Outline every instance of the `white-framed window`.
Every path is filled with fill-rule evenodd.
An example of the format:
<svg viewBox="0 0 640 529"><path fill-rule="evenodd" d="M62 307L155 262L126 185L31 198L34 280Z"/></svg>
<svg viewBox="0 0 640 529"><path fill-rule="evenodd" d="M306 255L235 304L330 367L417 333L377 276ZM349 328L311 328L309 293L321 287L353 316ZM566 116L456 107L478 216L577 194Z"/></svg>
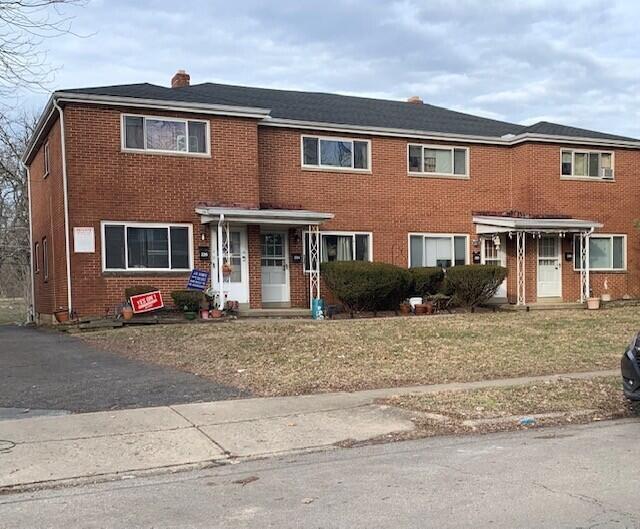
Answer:
<svg viewBox="0 0 640 529"><path fill-rule="evenodd" d="M48 281L49 275L49 271L48 248L48 242L45 236L42 240L43 256L42 260L43 276L45 282Z"/></svg>
<svg viewBox="0 0 640 529"><path fill-rule="evenodd" d="M589 269L592 271L622 271L626 270L626 262L627 256L626 243L627 235L592 234L589 238ZM574 270L579 271L582 267L581 251L582 247L581 241L579 235L574 235Z"/></svg>
<svg viewBox="0 0 640 529"><path fill-rule="evenodd" d="M122 149L126 151L161 153L178 153L196 155L209 155L210 134L209 129L209 122L205 120L185 119L140 115L122 114L121 132L122 144Z"/></svg>
<svg viewBox="0 0 640 529"><path fill-rule="evenodd" d="M192 224L171 224L136 222L121 222L101 221L102 259L103 271L187 271L193 269L193 249Z"/></svg>
<svg viewBox="0 0 640 529"><path fill-rule="evenodd" d="M614 153L609 151L578 150L566 149L561 149L561 178L579 178L590 179L613 180L615 176L614 169Z"/></svg>
<svg viewBox="0 0 640 529"><path fill-rule="evenodd" d="M44 144L43 151L43 164L44 168L43 173L43 178L45 178L49 175L50 167L50 156L49 143L48 141Z"/></svg>
<svg viewBox="0 0 640 529"><path fill-rule="evenodd" d="M34 244L33 261L34 273L39 273L40 269L40 263L39 261L40 257L40 253L39 242L35 242Z"/></svg>
<svg viewBox="0 0 640 529"><path fill-rule="evenodd" d="M320 256L320 262L343 261L372 261L372 234L367 232L326 231L328 232L319 232ZM305 271L310 271L309 248L309 232L304 232L304 255Z"/></svg>
<svg viewBox="0 0 640 529"><path fill-rule="evenodd" d="M408 144L407 149L407 156L408 170L409 174L423 176L438 176L460 178L469 178L469 149L465 147L459 147L435 145Z"/></svg>
<svg viewBox="0 0 640 529"><path fill-rule="evenodd" d="M365 140L324 136L317 136L301 135L301 163L303 168L361 171L370 171L371 165L371 140Z"/></svg>
<svg viewBox="0 0 640 529"><path fill-rule="evenodd" d="M447 268L453 266L467 264L469 260L468 253L468 244L469 236L465 234L410 233L408 241L409 249L409 267L438 267Z"/></svg>

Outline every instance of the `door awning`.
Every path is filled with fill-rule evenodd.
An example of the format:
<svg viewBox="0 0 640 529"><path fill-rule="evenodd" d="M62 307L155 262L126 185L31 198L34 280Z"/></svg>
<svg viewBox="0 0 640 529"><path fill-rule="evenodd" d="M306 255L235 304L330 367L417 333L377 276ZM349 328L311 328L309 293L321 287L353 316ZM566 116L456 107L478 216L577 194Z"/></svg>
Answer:
<svg viewBox="0 0 640 529"><path fill-rule="evenodd" d="M598 228L602 228L602 224L596 221L570 218L540 218L520 217L498 216L486 216L480 215L473 217L473 222L476 227L476 233L481 234L510 233L522 232L529 233L578 233L591 231Z"/></svg>
<svg viewBox="0 0 640 529"><path fill-rule="evenodd" d="M233 222L251 224L307 225L318 225L335 217L333 213L328 213L305 210L279 209L259 209L224 207L200 207L195 210L201 217L201 224L217 222L222 218L227 222Z"/></svg>

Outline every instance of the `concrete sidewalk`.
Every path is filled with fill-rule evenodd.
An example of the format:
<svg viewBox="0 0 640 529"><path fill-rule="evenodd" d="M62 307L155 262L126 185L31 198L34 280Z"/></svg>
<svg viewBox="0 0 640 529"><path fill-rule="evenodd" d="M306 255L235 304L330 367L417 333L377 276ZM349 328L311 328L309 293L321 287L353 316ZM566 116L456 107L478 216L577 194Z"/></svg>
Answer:
<svg viewBox="0 0 640 529"><path fill-rule="evenodd" d="M506 379L468 383L459 383L292 397L265 398L190 404L4 421L0 422L0 489L47 484L85 478L102 479L143 471L171 470L196 465L216 464L241 458L253 458L333 447L341 441L365 441L371 438L414 429L408 412L376 404L377 399L397 395L483 387L519 385L561 378L587 378L617 374L617 370L596 372Z"/></svg>

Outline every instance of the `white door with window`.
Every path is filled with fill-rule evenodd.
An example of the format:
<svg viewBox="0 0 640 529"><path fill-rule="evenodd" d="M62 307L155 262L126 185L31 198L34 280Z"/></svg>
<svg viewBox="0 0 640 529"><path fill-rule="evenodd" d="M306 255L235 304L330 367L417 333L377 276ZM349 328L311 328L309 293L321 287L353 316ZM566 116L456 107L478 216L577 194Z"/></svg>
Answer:
<svg viewBox="0 0 640 529"><path fill-rule="evenodd" d="M491 238L485 238L482 243L481 252L482 264L506 267L506 258L505 237L500 235L497 239ZM505 279L498 288L494 296L497 299L505 299L507 296L507 280Z"/></svg>
<svg viewBox="0 0 640 529"><path fill-rule="evenodd" d="M538 255L537 278L537 293L538 297L562 297L561 270L560 239L556 236L541 236L538 240Z"/></svg>
<svg viewBox="0 0 640 529"><path fill-rule="evenodd" d="M224 277L223 288L225 295L227 301L237 301L242 304L249 303L248 262L248 247L246 227L230 227L229 232L230 245L229 250L230 255L228 264L230 265L231 269L230 273ZM212 224L211 233L211 259L212 269L211 271L213 289L218 289L217 225ZM226 233L223 229L223 236L226 240Z"/></svg>
<svg viewBox="0 0 640 529"><path fill-rule="evenodd" d="M270 303L284 305L288 304L290 300L289 295L289 269L287 245L287 232L270 231L261 233L261 266L262 288L262 301L265 305Z"/></svg>

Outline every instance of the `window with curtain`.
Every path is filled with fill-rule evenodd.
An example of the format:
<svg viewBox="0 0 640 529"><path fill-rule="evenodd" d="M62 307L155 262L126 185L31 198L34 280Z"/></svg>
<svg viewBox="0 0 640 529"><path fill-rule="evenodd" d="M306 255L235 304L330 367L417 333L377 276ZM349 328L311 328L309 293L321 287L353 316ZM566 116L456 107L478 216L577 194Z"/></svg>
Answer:
<svg viewBox="0 0 640 529"><path fill-rule="evenodd" d="M175 225L147 225L139 223L104 223L103 228L104 270L137 270L141 269L162 270L188 270L192 269L191 258L191 230L189 226Z"/></svg>
<svg viewBox="0 0 640 529"><path fill-rule="evenodd" d="M567 177L580 177L610 180L614 178L613 153L609 152L579 151L563 149L561 152L561 175Z"/></svg>
<svg viewBox="0 0 640 529"><path fill-rule="evenodd" d="M438 267L447 268L453 266L466 264L467 260L467 246L468 236L464 235L449 235L411 234L409 240L409 267Z"/></svg>
<svg viewBox="0 0 640 529"><path fill-rule="evenodd" d="M589 236L589 270L604 271L609 270L613 271L626 269L626 237L623 235L606 235L598 234ZM574 270L582 270L582 259L581 255L582 243L579 236L574 236Z"/></svg>
<svg viewBox="0 0 640 529"><path fill-rule="evenodd" d="M342 233L320 232L320 256L321 262L342 261L371 261L370 233ZM309 258L309 234L305 232L305 271L309 271L310 267Z"/></svg>
<svg viewBox="0 0 640 529"><path fill-rule="evenodd" d="M326 137L306 136L302 136L302 163L304 167L335 168L340 168L362 170L369 170L369 156L370 142L367 140L356 140Z"/></svg>
<svg viewBox="0 0 640 529"><path fill-rule="evenodd" d="M209 153L208 144L208 122L204 121L167 118L150 117L135 115L124 115L123 120L123 145L125 149L154 151L159 152L177 152L199 154L205 154Z"/></svg>
<svg viewBox="0 0 640 529"><path fill-rule="evenodd" d="M420 145L410 144L408 147L408 169L409 173L464 177L468 176L468 148L462 148Z"/></svg>

